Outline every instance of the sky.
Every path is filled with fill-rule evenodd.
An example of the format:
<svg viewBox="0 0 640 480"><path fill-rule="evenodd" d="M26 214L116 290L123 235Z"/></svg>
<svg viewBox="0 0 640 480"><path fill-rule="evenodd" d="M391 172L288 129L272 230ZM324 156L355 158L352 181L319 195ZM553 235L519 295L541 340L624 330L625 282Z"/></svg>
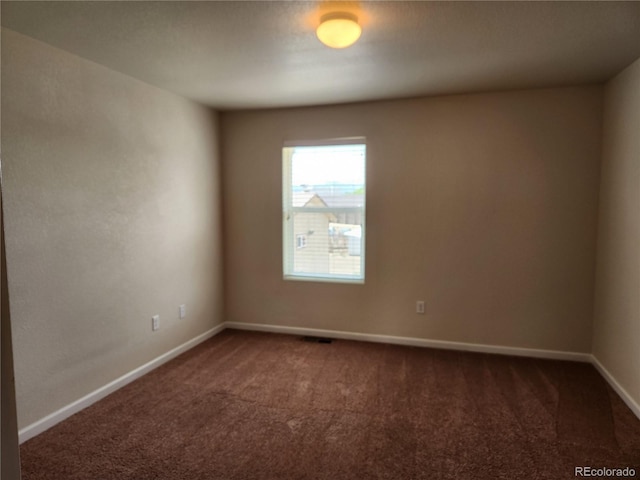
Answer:
<svg viewBox="0 0 640 480"><path fill-rule="evenodd" d="M294 149L292 160L292 182L293 186L306 185L315 185L333 183L340 183L361 186L365 184L365 145L339 145L335 146L290 147Z"/></svg>

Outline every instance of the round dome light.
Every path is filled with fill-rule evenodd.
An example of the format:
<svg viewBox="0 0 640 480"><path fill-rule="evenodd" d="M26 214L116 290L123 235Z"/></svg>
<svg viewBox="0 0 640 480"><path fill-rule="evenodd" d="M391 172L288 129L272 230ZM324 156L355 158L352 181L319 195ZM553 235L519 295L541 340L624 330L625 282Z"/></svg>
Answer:
<svg viewBox="0 0 640 480"><path fill-rule="evenodd" d="M356 15L344 12L337 12L323 15L316 32L319 40L329 47L338 49L348 47L357 41L361 34L361 29Z"/></svg>

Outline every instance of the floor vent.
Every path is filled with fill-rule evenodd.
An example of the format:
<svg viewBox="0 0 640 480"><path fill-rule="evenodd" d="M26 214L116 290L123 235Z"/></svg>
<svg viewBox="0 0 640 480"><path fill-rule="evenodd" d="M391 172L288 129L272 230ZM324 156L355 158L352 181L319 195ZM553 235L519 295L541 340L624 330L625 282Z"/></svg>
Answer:
<svg viewBox="0 0 640 480"><path fill-rule="evenodd" d="M303 336L305 337L302 337L302 340L306 342L318 343L329 344L333 342L333 339L324 337L307 336Z"/></svg>

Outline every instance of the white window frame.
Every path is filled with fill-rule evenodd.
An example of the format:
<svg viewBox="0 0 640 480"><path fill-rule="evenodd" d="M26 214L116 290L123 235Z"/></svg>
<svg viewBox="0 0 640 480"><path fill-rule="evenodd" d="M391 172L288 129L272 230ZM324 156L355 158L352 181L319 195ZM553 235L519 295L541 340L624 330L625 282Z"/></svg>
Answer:
<svg viewBox="0 0 640 480"><path fill-rule="evenodd" d="M365 284L366 246L366 195L367 144L365 137L349 137L332 139L295 141L285 141L282 150L282 164L283 168L282 175L283 183L282 187L283 197L283 248L282 252L283 260L283 278L287 280L361 284ZM320 213L325 213L327 208L297 207L292 206L292 182L291 155L286 154L288 148L296 147L331 146L339 145L365 145L365 161L364 200L362 208L356 207L334 208L330 209L331 212L344 213L353 213L362 211L361 258L361 264L360 275L302 273L293 271L293 256L286 253L290 251L293 252L297 247L297 239L293 238L293 222L289 221L295 211L313 212L315 210Z"/></svg>

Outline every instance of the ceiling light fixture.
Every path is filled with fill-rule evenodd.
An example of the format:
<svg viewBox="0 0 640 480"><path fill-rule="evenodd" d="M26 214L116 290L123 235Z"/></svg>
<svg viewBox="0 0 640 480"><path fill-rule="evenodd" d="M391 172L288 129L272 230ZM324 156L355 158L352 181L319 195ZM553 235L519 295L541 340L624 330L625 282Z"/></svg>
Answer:
<svg viewBox="0 0 640 480"><path fill-rule="evenodd" d="M338 49L348 47L357 41L361 34L361 28L358 23L358 19L356 15L345 12L336 12L323 15L320 20L320 24L317 29L316 33L319 40L329 47Z"/></svg>

